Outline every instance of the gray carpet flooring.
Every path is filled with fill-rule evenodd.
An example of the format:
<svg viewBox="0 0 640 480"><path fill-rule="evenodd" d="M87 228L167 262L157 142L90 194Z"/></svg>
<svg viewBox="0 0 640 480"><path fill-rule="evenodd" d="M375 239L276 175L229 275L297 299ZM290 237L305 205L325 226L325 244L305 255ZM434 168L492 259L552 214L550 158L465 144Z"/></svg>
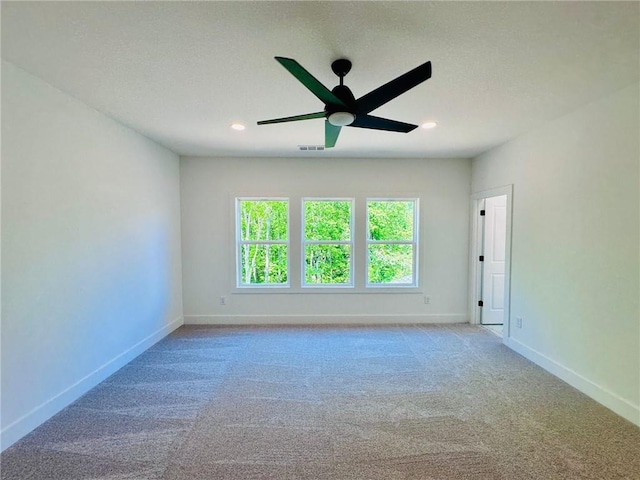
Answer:
<svg viewBox="0 0 640 480"><path fill-rule="evenodd" d="M177 479L335 479L339 480L464 479L640 479L640 429L593 401L502 345L499 338L482 328L467 325L395 326L235 327L182 327L1 454L1 479L74 480Z"/></svg>

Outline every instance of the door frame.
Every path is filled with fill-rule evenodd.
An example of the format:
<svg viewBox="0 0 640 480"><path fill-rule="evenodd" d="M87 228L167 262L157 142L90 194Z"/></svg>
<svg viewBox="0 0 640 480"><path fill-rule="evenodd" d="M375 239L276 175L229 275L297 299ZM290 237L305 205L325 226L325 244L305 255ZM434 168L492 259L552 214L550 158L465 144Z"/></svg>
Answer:
<svg viewBox="0 0 640 480"><path fill-rule="evenodd" d="M512 210L513 193L513 184L471 194L470 244L469 263L469 297L468 302L470 323L479 325L481 318L481 309L478 305L482 286L482 271L478 258L481 253L483 238L483 227L480 217L481 203L487 198L506 195L506 228L505 253L504 301L503 338L509 338L511 329L510 301L511 293L510 285L511 281Z"/></svg>

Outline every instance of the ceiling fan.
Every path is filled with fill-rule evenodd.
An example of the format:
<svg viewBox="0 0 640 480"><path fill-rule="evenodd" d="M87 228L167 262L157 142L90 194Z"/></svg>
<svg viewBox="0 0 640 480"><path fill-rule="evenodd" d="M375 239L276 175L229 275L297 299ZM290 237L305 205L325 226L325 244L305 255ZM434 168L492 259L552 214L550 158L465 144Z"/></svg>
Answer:
<svg viewBox="0 0 640 480"><path fill-rule="evenodd" d="M348 59L340 59L333 62L331 66L332 70L340 79L340 84L330 90L321 83L295 60L282 57L275 57L275 59L326 105L323 111L306 114L261 121L256 122L261 125L287 122L321 118L325 117L325 149L334 147L342 127L346 126L407 133L415 129L417 125L397 121L369 115L372 111L431 77L431 62L429 61L377 88L356 100L350 89L343 82L344 76L351 70L352 64Z"/></svg>

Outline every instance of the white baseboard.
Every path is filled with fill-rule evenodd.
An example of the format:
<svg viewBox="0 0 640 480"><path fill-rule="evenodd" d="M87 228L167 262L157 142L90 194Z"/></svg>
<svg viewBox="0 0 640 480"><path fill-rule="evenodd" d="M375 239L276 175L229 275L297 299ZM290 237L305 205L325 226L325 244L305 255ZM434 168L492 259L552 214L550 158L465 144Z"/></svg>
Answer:
<svg viewBox="0 0 640 480"><path fill-rule="evenodd" d="M468 316L463 314L428 315L412 314L371 314L355 315L351 314L343 315L331 314L333 315L185 315L184 320L185 325L284 325L341 324L416 324L420 323L429 324L468 323Z"/></svg>
<svg viewBox="0 0 640 480"><path fill-rule="evenodd" d="M91 389L163 338L179 327L184 324L182 315L145 338L62 391L4 428L0 433L0 451L4 450L40 425Z"/></svg>
<svg viewBox="0 0 640 480"><path fill-rule="evenodd" d="M517 352L588 396L634 424L640 426L640 406L633 404L621 397L555 361L541 353L512 338L504 338L505 345Z"/></svg>

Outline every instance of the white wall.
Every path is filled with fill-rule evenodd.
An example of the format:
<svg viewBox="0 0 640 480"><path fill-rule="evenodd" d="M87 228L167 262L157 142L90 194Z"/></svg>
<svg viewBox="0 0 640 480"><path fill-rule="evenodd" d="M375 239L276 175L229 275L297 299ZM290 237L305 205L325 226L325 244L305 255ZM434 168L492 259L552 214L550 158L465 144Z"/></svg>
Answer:
<svg viewBox="0 0 640 480"><path fill-rule="evenodd" d="M285 159L265 158L259 159L233 158L223 159L182 157L181 162L181 185L184 307L185 323L252 323L275 322L317 323L380 322L468 322L466 299L467 291L468 199L470 192L470 160L452 159L441 160L407 159L381 160L310 158ZM355 197L361 203L366 196L419 196L424 250L422 256L421 286L416 293L299 293L239 293L235 290L233 220L234 197L241 196L287 196L293 201L303 196ZM424 305L424 295L431 296L431 305ZM227 305L220 305L220 296L227 296Z"/></svg>
<svg viewBox="0 0 640 480"><path fill-rule="evenodd" d="M640 425L639 210L639 84L634 84L496 148L473 161L473 193L513 183L513 217L511 299L511 337L506 343L623 416ZM514 328L516 316L523 317L523 329Z"/></svg>
<svg viewBox="0 0 640 480"><path fill-rule="evenodd" d="M2 448L9 445L182 323L179 188L179 160L178 156L10 64L2 62Z"/></svg>

